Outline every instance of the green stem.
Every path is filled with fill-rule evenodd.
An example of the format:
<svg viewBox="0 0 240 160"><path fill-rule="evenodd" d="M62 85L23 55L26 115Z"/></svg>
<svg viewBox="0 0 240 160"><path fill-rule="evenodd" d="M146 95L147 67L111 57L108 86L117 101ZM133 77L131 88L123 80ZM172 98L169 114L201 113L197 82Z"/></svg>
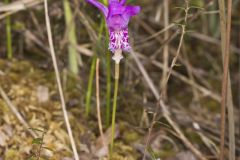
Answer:
<svg viewBox="0 0 240 160"><path fill-rule="evenodd" d="M106 94L106 126L108 127L110 125L110 121L111 105L111 56L110 54L112 53L108 52L107 51L106 57L107 67L106 65L107 75L107 86L106 91L107 89Z"/></svg>
<svg viewBox="0 0 240 160"><path fill-rule="evenodd" d="M7 41L7 55L8 59L11 59L13 55L12 50L12 40L11 25L11 20L10 16L7 16L6 19L6 27ZM5 0L5 3L8 3L9 1L10 0Z"/></svg>
<svg viewBox="0 0 240 160"><path fill-rule="evenodd" d="M92 87L94 76L95 71L96 67L94 66L96 66L97 56L94 56L92 60L90 73L89 77L88 86L86 97L85 112L86 116L88 116L91 110L90 104L91 100L92 92ZM98 40L102 39L101 38L102 33L104 28L104 18L101 22L100 28L98 36L99 38Z"/></svg>
<svg viewBox="0 0 240 160"><path fill-rule="evenodd" d="M107 77L106 94L106 127L109 127L110 123L111 106L111 55L110 51L107 51L106 56L106 67ZM106 25L105 26L105 32L107 38L108 36L108 29ZM104 0L104 4L107 4L107 0ZM105 41L108 42L109 42L109 40ZM108 44L107 42L106 47Z"/></svg>
<svg viewBox="0 0 240 160"><path fill-rule="evenodd" d="M104 5L108 5L108 1L107 0L103 0Z"/></svg>
<svg viewBox="0 0 240 160"><path fill-rule="evenodd" d="M44 138L45 134L45 129L44 132L42 134L41 141L38 151L37 160L39 160L41 155L41 150L42 152Z"/></svg>
<svg viewBox="0 0 240 160"><path fill-rule="evenodd" d="M112 153L114 144L115 130L115 120L116 116L117 102L118 89L119 83L119 73L120 67L119 63L115 63L115 77L114 92L113 106L112 117L112 130L111 139L110 154L110 158L112 157Z"/></svg>
<svg viewBox="0 0 240 160"><path fill-rule="evenodd" d="M74 19L72 13L72 12L69 1L67 0L63 0L64 9L65 21L67 27L67 31L68 41L69 42L68 47L69 66L69 69L73 74L77 75L78 73L78 56L76 48L77 44L76 30L75 27ZM80 59L81 61L81 56Z"/></svg>
<svg viewBox="0 0 240 160"><path fill-rule="evenodd" d="M91 100L92 90L92 86L94 77L96 62L97 59L95 55L92 60L90 73L89 77L88 86L86 97L86 103L85 107L86 105L86 109L85 113L87 117L88 116L91 110L90 104Z"/></svg>

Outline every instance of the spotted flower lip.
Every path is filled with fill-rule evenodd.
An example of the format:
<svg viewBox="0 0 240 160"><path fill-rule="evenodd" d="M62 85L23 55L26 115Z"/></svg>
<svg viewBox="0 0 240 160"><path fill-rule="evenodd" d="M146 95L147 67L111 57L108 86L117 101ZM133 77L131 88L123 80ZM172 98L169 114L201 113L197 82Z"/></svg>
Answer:
<svg viewBox="0 0 240 160"><path fill-rule="evenodd" d="M102 11L106 19L107 24L109 32L110 40L109 44L109 48L113 53L117 50L120 49L125 51L129 51L131 47L130 46L129 42L128 29L128 24L131 17L136 15L140 12L140 8L141 7L137 6L126 5L126 0L108 0L109 4L110 5L106 6L101 3L97 0L85 0L89 3L90 3L96 7L101 11Z"/></svg>

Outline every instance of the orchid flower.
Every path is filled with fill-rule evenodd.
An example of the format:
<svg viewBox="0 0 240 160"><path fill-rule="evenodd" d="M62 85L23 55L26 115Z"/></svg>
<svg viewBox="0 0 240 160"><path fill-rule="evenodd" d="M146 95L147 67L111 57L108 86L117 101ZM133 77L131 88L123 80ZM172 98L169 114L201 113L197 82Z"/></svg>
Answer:
<svg viewBox="0 0 240 160"><path fill-rule="evenodd" d="M97 0L85 0L90 3L96 7L101 11L102 11L106 19L107 24L109 32L109 41L110 39L109 46L109 50L115 53L120 50L123 51L128 51L132 48L131 47L129 43L128 26L129 21L131 17L137 15L140 11L140 7L138 6L134 6L126 5L126 0L108 0L109 4L110 5L106 6L101 3ZM119 58L117 59L122 58L121 54Z"/></svg>

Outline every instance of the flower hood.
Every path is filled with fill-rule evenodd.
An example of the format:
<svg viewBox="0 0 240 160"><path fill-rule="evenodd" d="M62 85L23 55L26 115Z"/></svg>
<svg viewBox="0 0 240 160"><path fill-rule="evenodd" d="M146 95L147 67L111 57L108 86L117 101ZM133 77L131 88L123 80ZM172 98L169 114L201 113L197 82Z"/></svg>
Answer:
<svg viewBox="0 0 240 160"><path fill-rule="evenodd" d="M109 49L114 53L118 50L129 51L131 48L129 43L128 26L129 21L131 17L136 15L140 12L140 8L141 7L137 6L126 5L126 0L108 0L109 4L110 5L106 6L101 3L97 0L85 0L89 3L90 3L99 9L104 14L107 24L109 32Z"/></svg>

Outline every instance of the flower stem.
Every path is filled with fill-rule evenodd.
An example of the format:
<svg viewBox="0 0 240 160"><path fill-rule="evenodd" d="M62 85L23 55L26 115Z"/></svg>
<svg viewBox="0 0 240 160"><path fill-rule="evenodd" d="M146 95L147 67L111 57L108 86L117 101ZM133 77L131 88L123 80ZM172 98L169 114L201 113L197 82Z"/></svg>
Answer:
<svg viewBox="0 0 240 160"><path fill-rule="evenodd" d="M88 87L86 97L86 105L85 105L86 107L85 112L86 116L88 116L91 110L90 104L91 100L92 91L92 87L94 76L95 69L97 57L95 55L92 60L91 68L89 78Z"/></svg>
<svg viewBox="0 0 240 160"><path fill-rule="evenodd" d="M110 124L110 114L111 110L110 105L111 107L111 56L109 52L107 52L106 57L107 67L106 65L107 75L107 82L106 91L107 89L106 94L106 126L108 127Z"/></svg>
<svg viewBox="0 0 240 160"><path fill-rule="evenodd" d="M113 106L112 117L112 130L111 139L110 154L110 159L112 156L112 152L114 144L115 132L115 120L116 116L117 102L118 89L119 83L119 78L120 64L116 62L115 65L115 75L114 79L115 77L114 92Z"/></svg>
<svg viewBox="0 0 240 160"><path fill-rule="evenodd" d="M74 16L73 16L69 0L64 0L63 3L64 9L65 21L67 29L67 34L68 42L68 53L69 65L69 69L74 75L78 75L79 70L78 65L78 54L76 48L77 43L76 30L74 19ZM81 57L82 56L79 56L80 64L82 60Z"/></svg>
<svg viewBox="0 0 240 160"><path fill-rule="evenodd" d="M13 55L12 50L12 40L11 25L11 20L10 16L7 16L6 19L6 26L7 40L7 55L8 59L11 59ZM9 3L9 0L5 0L5 3Z"/></svg>
<svg viewBox="0 0 240 160"><path fill-rule="evenodd" d="M92 59L90 73L88 82L88 86L86 96L85 110L85 114L87 118L88 116L91 111L91 105L90 107L91 103L92 91L92 87L94 76L95 71L96 67L95 69L97 59L97 55L95 55ZM98 40L98 42L101 38L103 30L104 24L104 20L102 20L100 27L99 33L98 36L99 37Z"/></svg>
<svg viewBox="0 0 240 160"><path fill-rule="evenodd" d="M106 69L107 77L106 94L106 127L109 127L110 126L111 110L111 87L112 89L111 80L111 55L110 51L107 51L106 56ZM108 35L109 37L108 28L106 24L105 25L105 35L107 39L106 44L107 47L108 45L109 39ZM107 6L108 1L106 0L104 0L104 4L106 4Z"/></svg>

